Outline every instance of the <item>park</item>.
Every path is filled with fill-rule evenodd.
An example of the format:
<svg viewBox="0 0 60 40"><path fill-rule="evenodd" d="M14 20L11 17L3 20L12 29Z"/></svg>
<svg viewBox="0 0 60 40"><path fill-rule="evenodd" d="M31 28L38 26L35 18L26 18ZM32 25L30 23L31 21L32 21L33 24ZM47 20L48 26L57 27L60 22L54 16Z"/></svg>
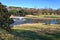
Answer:
<svg viewBox="0 0 60 40"><path fill-rule="evenodd" d="M47 8L42 9L28 8L15 7L11 6L13 7L7 7L1 3L0 4L0 40L60 40L60 9L54 10L50 8L51 9L45 9Z"/></svg>

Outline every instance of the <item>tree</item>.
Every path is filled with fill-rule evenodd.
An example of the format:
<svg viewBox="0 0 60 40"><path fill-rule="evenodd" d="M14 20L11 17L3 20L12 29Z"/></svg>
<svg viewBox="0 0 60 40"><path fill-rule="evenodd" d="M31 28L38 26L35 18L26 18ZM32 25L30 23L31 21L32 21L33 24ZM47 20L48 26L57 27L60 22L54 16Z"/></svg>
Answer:
<svg viewBox="0 0 60 40"><path fill-rule="evenodd" d="M12 15L16 15L15 16L19 15L18 12L18 10L11 10L8 12Z"/></svg>
<svg viewBox="0 0 60 40"><path fill-rule="evenodd" d="M60 15L60 8L56 10L57 15Z"/></svg>
<svg viewBox="0 0 60 40"><path fill-rule="evenodd" d="M38 15L38 10L37 9L33 9L33 11L32 9L33 15Z"/></svg>
<svg viewBox="0 0 60 40"><path fill-rule="evenodd" d="M6 6L1 3L0 4L0 28L2 28L6 30L9 30L9 26L13 21L10 17L11 15L8 11L6 7Z"/></svg>
<svg viewBox="0 0 60 40"><path fill-rule="evenodd" d="M18 13L18 15L23 16L25 16L26 15L24 10L19 10Z"/></svg>
<svg viewBox="0 0 60 40"><path fill-rule="evenodd" d="M43 10L42 8L42 14L47 15L48 15L48 9L44 8Z"/></svg>
<svg viewBox="0 0 60 40"><path fill-rule="evenodd" d="M50 8L47 10L49 11L49 15L52 15L53 14L53 10L54 9Z"/></svg>

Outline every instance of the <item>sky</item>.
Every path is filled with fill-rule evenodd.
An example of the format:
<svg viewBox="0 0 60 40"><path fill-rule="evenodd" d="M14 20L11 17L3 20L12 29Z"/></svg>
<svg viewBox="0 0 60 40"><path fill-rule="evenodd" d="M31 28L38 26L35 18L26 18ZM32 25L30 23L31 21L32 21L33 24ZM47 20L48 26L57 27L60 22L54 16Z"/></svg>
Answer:
<svg viewBox="0 0 60 40"><path fill-rule="evenodd" d="M20 7L33 8L51 8L56 9L60 8L60 0L0 0L1 3L7 6L13 6Z"/></svg>

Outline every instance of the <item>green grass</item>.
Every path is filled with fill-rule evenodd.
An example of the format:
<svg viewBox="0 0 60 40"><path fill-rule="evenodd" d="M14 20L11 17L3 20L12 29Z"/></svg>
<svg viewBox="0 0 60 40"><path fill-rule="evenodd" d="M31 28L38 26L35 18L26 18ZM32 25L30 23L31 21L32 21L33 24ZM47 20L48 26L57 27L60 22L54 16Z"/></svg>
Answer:
<svg viewBox="0 0 60 40"><path fill-rule="evenodd" d="M59 32L60 28L60 25L49 25L37 24L25 24L27 25L24 24L22 25L18 25L12 28L13 29L14 29L13 35L14 33L17 37L18 36L24 38L24 40L60 40L60 30ZM17 34L15 34L15 33L16 33Z"/></svg>
<svg viewBox="0 0 60 40"><path fill-rule="evenodd" d="M12 26L12 30L11 33L8 32L0 28L0 39L9 40L60 40L60 25L46 25L39 23L34 24L36 23L32 24L27 24L17 25L13 27Z"/></svg>
<svg viewBox="0 0 60 40"><path fill-rule="evenodd" d="M26 18L60 18L60 15L40 15L38 16L26 16Z"/></svg>

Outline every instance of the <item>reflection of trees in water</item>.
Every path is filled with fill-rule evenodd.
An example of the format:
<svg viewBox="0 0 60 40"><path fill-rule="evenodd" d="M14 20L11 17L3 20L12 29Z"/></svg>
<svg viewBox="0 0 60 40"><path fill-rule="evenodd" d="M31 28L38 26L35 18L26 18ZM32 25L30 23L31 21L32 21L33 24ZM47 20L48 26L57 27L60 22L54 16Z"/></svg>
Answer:
<svg viewBox="0 0 60 40"><path fill-rule="evenodd" d="M50 20L46 19L48 20L35 20L35 23L40 23L51 24L60 24L60 20L56 19Z"/></svg>
<svg viewBox="0 0 60 40"><path fill-rule="evenodd" d="M58 24L60 24L60 20L58 18L57 22L58 20Z"/></svg>
<svg viewBox="0 0 60 40"><path fill-rule="evenodd" d="M25 21L19 20L20 21L16 21L11 25L16 25L29 23L45 23L46 25L49 24L60 24L60 20L56 19L51 20L45 19L46 20L38 19L26 19Z"/></svg>

